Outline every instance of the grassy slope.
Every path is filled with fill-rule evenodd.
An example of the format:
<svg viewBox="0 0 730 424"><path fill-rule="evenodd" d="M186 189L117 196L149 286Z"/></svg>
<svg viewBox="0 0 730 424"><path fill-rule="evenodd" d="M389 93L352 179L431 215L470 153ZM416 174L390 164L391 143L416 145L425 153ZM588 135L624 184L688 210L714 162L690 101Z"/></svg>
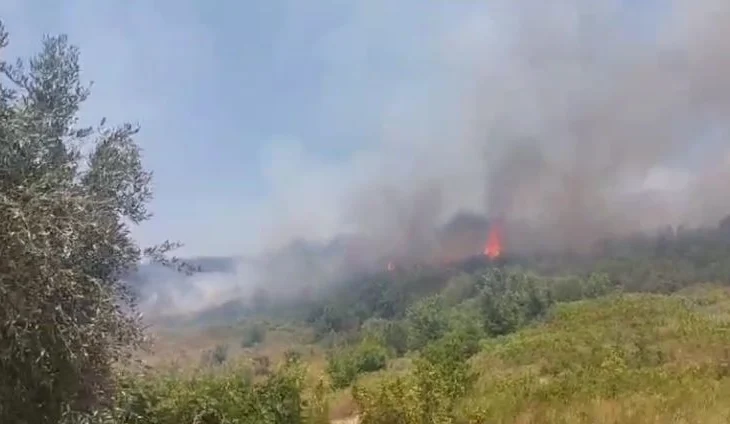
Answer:
<svg viewBox="0 0 730 424"><path fill-rule="evenodd" d="M704 422L730 422L730 327L727 314L730 309L730 298L725 290L703 288L672 296L650 295L625 295L560 305L554 309L546 322L504 338L490 341L471 362L477 377L475 387L461 405L461 414L473 422L626 423Z"/></svg>
<svg viewBox="0 0 730 424"><path fill-rule="evenodd" d="M725 289L701 285L673 295L620 295L558 305L544 321L505 337L485 341L481 351L469 361L476 381L466 397L458 401L456 412L460 422L582 423L599 423L730 422L730 293ZM362 376L359 383L372 388L408 368L409 360L401 358L392 362L388 370ZM332 418L342 418L352 412L354 405L347 389L330 395ZM321 374L323 357L319 354L304 357L306 362L313 361L310 373Z"/></svg>

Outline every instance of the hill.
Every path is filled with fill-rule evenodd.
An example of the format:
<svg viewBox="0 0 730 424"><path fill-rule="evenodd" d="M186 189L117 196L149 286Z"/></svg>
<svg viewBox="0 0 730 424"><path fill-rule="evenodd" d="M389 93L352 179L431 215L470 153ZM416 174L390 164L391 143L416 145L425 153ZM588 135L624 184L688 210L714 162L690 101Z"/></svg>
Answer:
<svg viewBox="0 0 730 424"><path fill-rule="evenodd" d="M180 258L181 261L200 270L192 275L181 274L158 263L142 264L126 278L140 299L142 309L148 317L158 323L198 323L217 324L237 321L271 304L279 311L309 300L327 298L334 287L371 278L385 270L389 261L393 260L407 267L432 264L434 258L410 252L408 245L393 252L385 251L365 237L353 235L341 235L323 242L297 239L279 248L250 257L238 256L196 257ZM456 215L438 230L438 243L426 250L433 254L434 248L443 260L459 261L479 253L483 245L489 222L480 215L462 212Z"/></svg>
<svg viewBox="0 0 730 424"><path fill-rule="evenodd" d="M432 263L356 275L332 284L316 296L275 303L259 297L255 308L233 302L208 310L197 326L181 325L174 331L159 331L155 352L143 359L153 368L141 369L141 376L125 376L125 396L118 407L157 423L187 422L202 413L213 414L210 422L319 422L357 417L363 424L409 423L576 422L586 423L703 422L726 422L730 412L728 374L730 335L730 240L724 220L717 228L681 229L606 241L589 255L544 252L539 255L504 255L497 260L475 258L450 264Z"/></svg>
<svg viewBox="0 0 730 424"><path fill-rule="evenodd" d="M529 422L552 423L558 422L605 423L727 422L730 412L727 396L730 392L730 365L727 346L730 341L730 297L725 289L704 287L696 292L671 295L614 295L592 300L559 305L552 309L544 321L508 336L484 342L479 351L469 362L469 388L450 405L441 398L440 408L452 408L454 422ZM359 395L365 402L362 422L389 422L383 417L406 417L404 422L419 422L412 419L434 402L423 394L427 383L417 366L413 373L402 379L387 376L370 383L364 394ZM401 384L413 390L400 397Z"/></svg>
<svg viewBox="0 0 730 424"><path fill-rule="evenodd" d="M431 330L441 333L428 338L418 350L408 351L401 357L386 348L387 340L365 337L359 342L337 348L328 356L325 371L320 366L322 354L311 352L306 341L290 339L289 349L301 352L297 363L309 369L297 382L304 407L320 406L319 413L337 419L357 415L361 423L491 423L495 422L548 423L560 422L602 423L727 422L730 412L730 361L730 290L712 285L695 285L674 294L637 294L609 293L592 299L557 303L532 321L513 332L503 326L505 336L486 336L458 317L473 305L469 300L455 309L441 309L430 301L420 305L430 313L418 316L417 308L411 309L406 337L414 350L420 333L428 335ZM139 414L164 423L192 417L208 407L220 415L218 422L255 415L241 409L241 403L250 396L246 385L236 388L230 385L237 377L251 382L254 393L273 384L271 379L292 371L263 362L261 353L267 350L266 342L238 357L223 358L221 365L171 375L159 368L160 378L132 381L129 396L143 396L152 404L135 404ZM353 369L353 386L347 381L348 369ZM446 326L438 330L441 318Z"/></svg>

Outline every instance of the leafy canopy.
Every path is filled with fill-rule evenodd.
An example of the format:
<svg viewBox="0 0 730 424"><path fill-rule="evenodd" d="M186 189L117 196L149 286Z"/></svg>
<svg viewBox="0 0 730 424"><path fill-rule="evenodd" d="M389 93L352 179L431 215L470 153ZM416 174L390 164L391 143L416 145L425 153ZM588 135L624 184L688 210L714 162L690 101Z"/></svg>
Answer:
<svg viewBox="0 0 730 424"><path fill-rule="evenodd" d="M79 109L91 92L80 80L79 51L63 36L44 38L41 52L27 61L19 60L13 64L0 60L0 422L29 423L56 423L77 413L93 410L105 404L112 394L113 364L128 357L131 348L139 346L145 340L132 295L121 279L135 267L145 253L159 261L174 245L169 242L142 252L130 235L130 226L151 218L146 206L152 195L149 184L152 175L143 168L139 147L133 139L139 128L129 124L107 127L104 119L96 128L79 125ZM0 22L0 58L9 36Z"/></svg>

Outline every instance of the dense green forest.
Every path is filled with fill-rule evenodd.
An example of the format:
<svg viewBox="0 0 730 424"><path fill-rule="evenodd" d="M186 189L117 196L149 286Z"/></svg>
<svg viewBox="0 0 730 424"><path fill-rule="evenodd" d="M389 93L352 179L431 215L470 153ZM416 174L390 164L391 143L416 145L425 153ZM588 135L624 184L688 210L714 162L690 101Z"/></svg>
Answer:
<svg viewBox="0 0 730 424"><path fill-rule="evenodd" d="M593 423L728 422L730 416L730 217L710 228L668 229L657 234L604 241L590 256L549 252L525 257L508 253L494 262L480 257L450 266L426 265L363 276L334 285L326 296L286 305L273 304L224 329L206 328L214 340L218 330L236 334L238 347L223 341L206 350L195 365L153 367L137 360L148 344L144 324L135 313L134 299L121 278L145 256L186 273L193 270L168 254L174 243L143 249L130 237L130 226L149 219L150 174L143 169L132 125L78 127L78 109L90 93L79 79L78 51L63 37L47 37L38 56L15 65L0 61L0 393L0 423L121 423L154 424L207 423L325 423L337 418L351 418L365 424L539 422ZM283 333L298 335L278 344L280 355L266 355L262 349ZM9 39L0 26L0 49ZM88 154L78 148L84 143L93 147Z"/></svg>

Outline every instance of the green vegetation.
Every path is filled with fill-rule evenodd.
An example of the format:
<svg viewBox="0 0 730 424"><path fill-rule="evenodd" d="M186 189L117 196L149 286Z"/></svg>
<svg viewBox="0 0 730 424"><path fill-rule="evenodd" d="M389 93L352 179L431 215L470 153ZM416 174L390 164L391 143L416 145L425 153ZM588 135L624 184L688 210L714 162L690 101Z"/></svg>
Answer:
<svg viewBox="0 0 730 424"><path fill-rule="evenodd" d="M301 395L303 387L303 373L297 363L289 363L276 373L260 382L252 382L250 375L246 370L233 368L218 374L208 373L180 376L164 376L143 375L132 379L120 381L121 390L117 400L117 408L105 418L115 423L148 423L167 424L190 423L302 423L307 418L314 422L321 417L323 402L317 399L304 399Z"/></svg>
<svg viewBox="0 0 730 424"><path fill-rule="evenodd" d="M253 347L261 343L265 340L266 334L266 328L259 323L252 323L244 328L244 332L241 344L242 347L247 348Z"/></svg>
<svg viewBox="0 0 730 424"><path fill-rule="evenodd" d="M202 364L206 366L216 366L223 365L227 361L229 353L229 346L226 344L218 344L211 350L204 352L204 353L201 359Z"/></svg>
<svg viewBox="0 0 730 424"><path fill-rule="evenodd" d="M309 414L334 418L357 414L361 423L468 423L521 422L632 423L679 421L692 422L726 422L730 415L728 372L730 363L730 291L724 287L728 276L716 275L714 284L698 284L710 272L700 263L673 261L649 247L636 251L638 259L606 255L567 262L560 257L562 274L545 258L526 261L516 266L489 267L470 272L445 273L417 271L395 275L378 275L344 285L350 290L365 290L369 296L329 298L312 305L308 313L315 336L323 323L329 323L328 337L316 336L312 345L326 350L325 357L297 355L306 371L300 386L301 412L314 402L320 414L302 412L300 420L308 420ZM691 232L695 253L703 249L708 257L719 257L718 251L728 252L730 238L721 243L716 232L706 232L704 241ZM428 285L400 300L397 308L381 308L393 296L387 284L404 287L419 277L425 278ZM710 261L705 265L720 270L719 264ZM379 297L372 287L384 288ZM673 271L682 266L683 274ZM441 275L438 285L433 276Z"/></svg>
<svg viewBox="0 0 730 424"><path fill-rule="evenodd" d="M380 344L377 340L369 338L356 345L347 347L334 352L330 356L328 363L327 372L334 388L343 388L349 386L356 378L359 374L377 371L385 368L387 362L388 356L386 348Z"/></svg>
<svg viewBox="0 0 730 424"><path fill-rule="evenodd" d="M357 413L363 424L484 423L504 422L575 423L729 422L730 413L730 217L714 228L665 232L657 236L606 241L594 257L542 256L466 270L431 267L367 276L332 287L330 296L301 303L286 316L300 314L297 324L271 320L272 310L285 310L272 299L260 302L259 315L239 326L228 326L229 340L216 339L214 330L205 349L195 350L195 366L150 369L128 361L146 339L122 276L145 256L186 271L185 265L164 256L171 243L143 251L130 238L128 225L146 220L150 174L143 170L132 126L77 128L76 115L88 92L79 80L78 52L61 37L46 39L43 51L24 67L0 62L0 244L3 249L0 265L0 422L145 424L188 423L325 423L336 416ZM93 147L87 158L76 147L87 140ZM0 30L0 46L5 46L6 35Z"/></svg>
<svg viewBox="0 0 730 424"><path fill-rule="evenodd" d="M428 367L418 366L405 378L385 379L358 393L358 401L363 407L362 423L481 422L673 422L678 418L686 422L724 422L730 413L727 402L723 398L730 391L728 344L730 340L730 322L717 319L717 315L705 309L709 300L716 306L720 303L726 311L730 306L730 296L724 290L695 297L657 295L620 295L592 300L559 305L552 310L547 321L503 338L492 339L484 343L479 353L469 361L468 370L455 373L449 369L454 387L437 389L439 400L432 399L432 381L421 376ZM455 358L443 357L430 362L447 368L464 364ZM438 420L424 421L419 415L426 405L436 408L430 415ZM387 402L402 397L404 392L408 401Z"/></svg>
<svg viewBox="0 0 730 424"><path fill-rule="evenodd" d="M177 266L179 262L163 257L175 245L168 243L142 251L131 238L129 226L140 223L150 217L145 206L151 197L149 188L150 174L142 168L139 149L133 139L138 129L128 123L115 127L106 126L104 119L97 127L78 125L78 111L90 92L81 82L77 50L62 37L45 37L42 52L30 59L13 65L0 61L0 282L0 423L57 423L90 413L111 402L114 389L113 365L127 359L131 349L141 346L145 338L134 310L133 298L120 278L140 262L143 254L168 265ZM8 37L0 23L0 54L7 45Z"/></svg>

